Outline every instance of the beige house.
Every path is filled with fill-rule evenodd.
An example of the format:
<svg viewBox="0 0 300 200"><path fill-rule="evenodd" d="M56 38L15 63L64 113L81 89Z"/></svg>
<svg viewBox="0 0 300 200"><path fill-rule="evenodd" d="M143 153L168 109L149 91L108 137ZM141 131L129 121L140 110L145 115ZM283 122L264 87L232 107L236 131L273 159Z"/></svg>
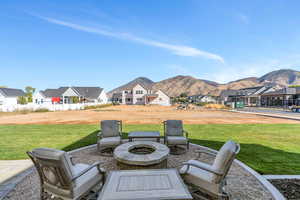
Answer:
<svg viewBox="0 0 300 200"><path fill-rule="evenodd" d="M138 83L134 85L124 89L120 92L118 93L114 93L112 96L112 101L113 103L117 103L129 105L145 105L154 104L158 105L169 106L171 105L170 101L170 97L162 91L160 90L153 90L151 85L143 85L139 83Z"/></svg>

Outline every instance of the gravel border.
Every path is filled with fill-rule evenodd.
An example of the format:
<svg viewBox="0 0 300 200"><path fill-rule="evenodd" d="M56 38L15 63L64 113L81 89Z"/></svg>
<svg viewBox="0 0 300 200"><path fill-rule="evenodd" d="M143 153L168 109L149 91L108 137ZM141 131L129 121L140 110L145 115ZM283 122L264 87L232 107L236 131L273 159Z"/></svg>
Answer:
<svg viewBox="0 0 300 200"><path fill-rule="evenodd" d="M270 181L278 190L283 193L285 197L289 200L299 200L300 198L300 179L271 179Z"/></svg>

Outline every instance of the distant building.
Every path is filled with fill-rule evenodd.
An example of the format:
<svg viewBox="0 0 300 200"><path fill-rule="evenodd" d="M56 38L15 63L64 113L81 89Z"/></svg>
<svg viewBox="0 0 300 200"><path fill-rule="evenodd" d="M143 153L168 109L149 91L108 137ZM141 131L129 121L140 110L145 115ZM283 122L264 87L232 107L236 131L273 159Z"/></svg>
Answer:
<svg viewBox="0 0 300 200"><path fill-rule="evenodd" d="M129 105L147 105L152 104L168 106L170 105L170 98L167 94L160 90L154 90L151 85L144 85L140 83L136 83L136 84L129 86L118 93L114 93L112 96L112 101L113 103L117 103Z"/></svg>
<svg viewBox="0 0 300 200"><path fill-rule="evenodd" d="M300 87L291 88L287 87L288 88L285 88L268 92L261 95L261 105L267 107L282 107L295 106L299 106L300 104Z"/></svg>
<svg viewBox="0 0 300 200"><path fill-rule="evenodd" d="M23 90L19 89L7 88L0 88L0 105L9 106L13 105L17 105L18 103L18 98L26 95Z"/></svg>
<svg viewBox="0 0 300 200"><path fill-rule="evenodd" d="M47 89L43 91L36 92L33 96L33 102L36 104L63 104L84 103L95 103L104 104L108 102L108 100L106 94L103 89L104 88L96 87L61 87L57 89Z"/></svg>
<svg viewBox="0 0 300 200"><path fill-rule="evenodd" d="M215 103L217 102L217 98L213 96L209 95L204 95L198 94L200 95L196 95L188 96L188 98L189 102L194 103Z"/></svg>
<svg viewBox="0 0 300 200"><path fill-rule="evenodd" d="M237 90L226 90L222 91L220 95L220 99L223 104L229 104L235 102L241 102L246 106L261 106L261 95L265 93L270 92L275 90L275 88L271 86L261 86L257 87L254 87L244 88Z"/></svg>

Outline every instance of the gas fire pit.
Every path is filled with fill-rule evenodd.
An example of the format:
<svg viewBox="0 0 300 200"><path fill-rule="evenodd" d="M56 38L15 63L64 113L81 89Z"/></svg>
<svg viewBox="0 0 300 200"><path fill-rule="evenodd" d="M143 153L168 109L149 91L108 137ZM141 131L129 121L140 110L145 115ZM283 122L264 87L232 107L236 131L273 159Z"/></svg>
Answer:
<svg viewBox="0 0 300 200"><path fill-rule="evenodd" d="M156 142L144 141L134 141L136 142L131 142L123 144L117 147L114 151L114 158L118 161L118 165L123 169L129 169L150 168L166 168L167 166L167 158L169 154L169 148L165 145Z"/></svg>

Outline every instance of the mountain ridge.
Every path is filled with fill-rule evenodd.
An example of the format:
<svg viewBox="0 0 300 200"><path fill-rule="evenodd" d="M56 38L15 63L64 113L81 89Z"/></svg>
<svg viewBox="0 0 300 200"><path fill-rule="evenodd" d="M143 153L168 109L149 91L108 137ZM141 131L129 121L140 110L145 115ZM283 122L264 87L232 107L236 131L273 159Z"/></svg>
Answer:
<svg viewBox="0 0 300 200"><path fill-rule="evenodd" d="M219 95L223 90L230 89L237 89L267 85L271 84L280 87L285 87L289 85L300 85L300 72L295 70L289 69L282 69L278 70L272 71L260 77L248 77L240 79L223 84L208 80L200 79L194 77L189 75L179 75L155 82L150 79L146 77L139 77L108 92L108 96L111 97L113 93L120 92L123 88L129 87L138 83L142 85L149 86L156 90L160 89L165 92L172 97L180 95L182 93L186 93L189 95L203 94L204 95Z"/></svg>

